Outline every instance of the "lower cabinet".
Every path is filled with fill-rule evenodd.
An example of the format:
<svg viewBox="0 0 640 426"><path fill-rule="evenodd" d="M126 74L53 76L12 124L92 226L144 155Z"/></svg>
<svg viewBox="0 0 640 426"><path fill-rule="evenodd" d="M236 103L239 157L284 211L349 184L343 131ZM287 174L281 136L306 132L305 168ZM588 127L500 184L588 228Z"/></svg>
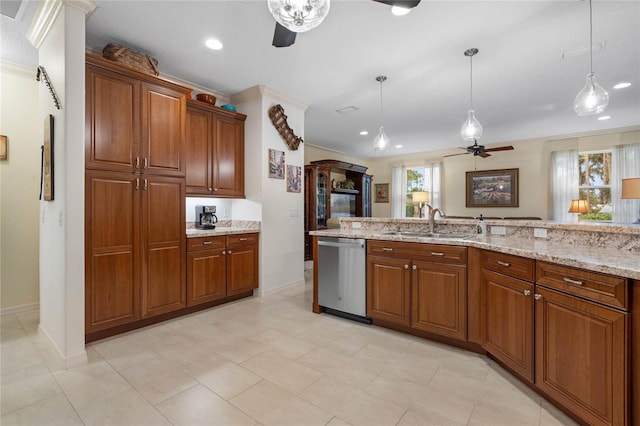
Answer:
<svg viewBox="0 0 640 426"><path fill-rule="evenodd" d="M193 306L250 291L258 287L258 234L253 233L222 236L189 238L187 242L187 306Z"/></svg>
<svg viewBox="0 0 640 426"><path fill-rule="evenodd" d="M370 240L367 245L367 314L371 318L415 329L462 340L466 339L467 306L466 291L466 247L411 243L405 243Z"/></svg>

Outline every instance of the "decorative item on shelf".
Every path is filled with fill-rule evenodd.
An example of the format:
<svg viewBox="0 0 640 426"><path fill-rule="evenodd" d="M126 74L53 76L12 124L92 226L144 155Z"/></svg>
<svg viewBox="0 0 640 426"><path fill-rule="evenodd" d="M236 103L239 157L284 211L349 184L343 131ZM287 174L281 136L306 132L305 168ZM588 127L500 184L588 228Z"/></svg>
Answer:
<svg viewBox="0 0 640 426"><path fill-rule="evenodd" d="M640 177L635 178L623 178L622 180L621 199L640 199ZM634 224L640 224L640 217L633 223Z"/></svg>
<svg viewBox="0 0 640 426"><path fill-rule="evenodd" d="M577 214L587 213L589 210L588 200L577 199L571 200L571 204L568 211L570 213L579 213Z"/></svg>
<svg viewBox="0 0 640 426"><path fill-rule="evenodd" d="M425 204L429 202L429 192L427 191L415 191L411 193L412 197L412 201L419 204L419 218L423 218L423 209Z"/></svg>
<svg viewBox="0 0 640 426"><path fill-rule="evenodd" d="M222 108L229 111L236 112L236 106L228 104L225 104L220 107Z"/></svg>
<svg viewBox="0 0 640 426"><path fill-rule="evenodd" d="M471 48L463 52L465 56L469 57L470 61L470 108L468 111L468 116L461 128L461 137L466 142L476 142L482 136L483 128L480 122L476 119L473 107L473 77L472 58L480 51L476 48Z"/></svg>
<svg viewBox="0 0 640 426"><path fill-rule="evenodd" d="M595 74L593 71L593 25L592 2L593 1L589 0L589 23L590 39L589 43L590 61L590 71L586 78L585 85L575 98L574 103L574 109L578 116L587 116L599 114L605 110L609 102L609 95L607 91L599 85L595 78Z"/></svg>
<svg viewBox="0 0 640 426"><path fill-rule="evenodd" d="M355 189L355 183L354 181L350 179L346 179L346 180L342 182L342 188L346 189L351 190Z"/></svg>
<svg viewBox="0 0 640 426"><path fill-rule="evenodd" d="M272 106L269 110L269 116L274 126L286 143L290 150L297 150L300 143L303 143L303 138L295 135L295 134L287 122L287 117L284 113L284 110L280 104Z"/></svg>
<svg viewBox="0 0 640 426"><path fill-rule="evenodd" d="M324 20L328 13L330 8L330 0L307 0L303 1L297 0L268 0L268 8L275 20L281 25L287 29L295 33L308 31L316 27Z"/></svg>
<svg viewBox="0 0 640 426"><path fill-rule="evenodd" d="M110 60L117 62L127 67L143 72L157 76L159 75L158 60L146 54L134 51L127 47L119 44L109 43L103 48L103 57Z"/></svg>
<svg viewBox="0 0 640 426"><path fill-rule="evenodd" d="M387 76L379 76L375 78L380 84L380 125L379 132L374 141L374 151L383 151L389 149L391 143L389 137L385 134L383 124L382 91L382 84L387 80Z"/></svg>
<svg viewBox="0 0 640 426"><path fill-rule="evenodd" d="M202 102L209 103L207 104L215 105L216 100L216 96L209 94L201 93L196 95L196 99Z"/></svg>

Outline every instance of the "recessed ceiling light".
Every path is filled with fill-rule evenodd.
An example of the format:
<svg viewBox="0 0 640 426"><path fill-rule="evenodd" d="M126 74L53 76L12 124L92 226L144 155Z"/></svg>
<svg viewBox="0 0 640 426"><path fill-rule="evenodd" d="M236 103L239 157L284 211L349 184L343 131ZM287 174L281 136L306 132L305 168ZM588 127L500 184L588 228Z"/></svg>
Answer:
<svg viewBox="0 0 640 426"><path fill-rule="evenodd" d="M223 45L219 40L215 39L207 39L205 43L206 47L213 50L221 50L223 47Z"/></svg>
<svg viewBox="0 0 640 426"><path fill-rule="evenodd" d="M399 144L394 146L396 147L394 148L398 149L403 148L403 145Z"/></svg>
<svg viewBox="0 0 640 426"><path fill-rule="evenodd" d="M391 10L392 14L396 15L397 16L403 16L411 12L412 9L410 8L406 8L398 6L392 6Z"/></svg>
<svg viewBox="0 0 640 426"><path fill-rule="evenodd" d="M603 116L598 117L598 120L607 120L611 118L611 116L607 115Z"/></svg>
<svg viewBox="0 0 640 426"><path fill-rule="evenodd" d="M364 130L362 132L361 130L359 134L365 136L363 135L368 135L368 131Z"/></svg>
<svg viewBox="0 0 640 426"><path fill-rule="evenodd" d="M626 88L631 86L631 83L629 82L621 82L613 86L613 89L621 89Z"/></svg>

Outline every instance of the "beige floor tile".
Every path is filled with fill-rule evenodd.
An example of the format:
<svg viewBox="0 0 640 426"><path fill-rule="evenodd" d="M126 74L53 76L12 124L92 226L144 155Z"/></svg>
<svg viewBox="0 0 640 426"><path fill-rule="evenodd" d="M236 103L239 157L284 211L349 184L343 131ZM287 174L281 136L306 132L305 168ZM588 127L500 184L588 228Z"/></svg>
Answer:
<svg viewBox="0 0 640 426"><path fill-rule="evenodd" d="M131 367L120 372L127 382L143 395L147 400L153 404L157 404L179 393L196 385L197 381L169 362L158 358L154 358L144 363L134 365Z"/></svg>
<svg viewBox="0 0 640 426"><path fill-rule="evenodd" d="M384 372L379 375L368 385L363 389L368 393L403 408L408 409L422 406L425 401L431 396L431 392L425 386L405 379L388 372Z"/></svg>
<svg viewBox="0 0 640 426"><path fill-rule="evenodd" d="M35 310L33 311L29 311L16 314L17 319L18 319L27 333L31 334L37 332L39 324L39 311Z"/></svg>
<svg viewBox="0 0 640 426"><path fill-rule="evenodd" d="M30 339L26 336L26 332L23 337L13 340L9 343L3 344L0 348L0 356L1 364L0 369L2 374L14 372L23 369L35 366L39 364L44 364L40 354Z"/></svg>
<svg viewBox="0 0 640 426"><path fill-rule="evenodd" d="M204 359L211 355L211 350L201 345L195 339L184 336L171 336L171 337L153 342L147 343L148 347L159 355L164 359L179 367L184 367L198 360Z"/></svg>
<svg viewBox="0 0 640 426"><path fill-rule="evenodd" d="M217 354L231 361L239 364L251 358L268 349L268 344L263 342L257 342L241 337L236 337L229 340L211 342L210 348Z"/></svg>
<svg viewBox="0 0 640 426"><path fill-rule="evenodd" d="M111 365L118 371L124 370L134 365L141 363L145 363L160 356L150 349L143 343L136 339L137 334L130 334L125 336L113 338L93 343L90 347L94 349Z"/></svg>
<svg viewBox="0 0 640 426"><path fill-rule="evenodd" d="M334 416L330 422L326 424L328 425L326 426L352 426L351 424L339 418Z"/></svg>
<svg viewBox="0 0 640 426"><path fill-rule="evenodd" d="M466 421L462 423L457 423L449 419L438 418L437 416L430 419L427 419L418 414L411 411L412 410L407 410L401 419L397 424L397 426L466 426Z"/></svg>
<svg viewBox="0 0 640 426"><path fill-rule="evenodd" d="M69 402L64 395L60 393L49 398L42 400L1 417L0 422L3 426L24 426L28 425L39 426L67 426L84 425Z"/></svg>
<svg viewBox="0 0 640 426"><path fill-rule="evenodd" d="M367 385L380 373L381 369L376 366L372 366L359 362L345 355L340 354L324 348L320 347L304 355L298 359L299 363L316 371L320 372L336 381L354 386L358 388L363 388Z"/></svg>
<svg viewBox="0 0 640 426"><path fill-rule="evenodd" d="M317 347L315 344L293 337L285 335L268 342L269 350L273 352L284 356L291 359L297 359L313 350Z"/></svg>
<svg viewBox="0 0 640 426"><path fill-rule="evenodd" d="M135 390L130 390L123 393L118 394L78 411L79 415L86 426L170 426L171 424L163 415Z"/></svg>
<svg viewBox="0 0 640 426"><path fill-rule="evenodd" d="M321 377L321 373L283 356L269 351L266 351L242 363L243 367L285 389L296 395Z"/></svg>
<svg viewBox="0 0 640 426"><path fill-rule="evenodd" d="M204 426L206 425L235 426L256 425L255 421L232 405L212 392L202 385L197 385L155 406L173 425L180 426Z"/></svg>
<svg viewBox="0 0 640 426"><path fill-rule="evenodd" d="M105 360L97 360L82 366L67 370L61 370L54 373L55 378L76 410L80 410L112 396L126 391L132 388Z"/></svg>
<svg viewBox="0 0 640 426"><path fill-rule="evenodd" d="M469 426L538 426L540 423L540 406L533 410L531 407L513 406L508 406L505 404L497 404L485 401L480 401L475 407L468 423Z"/></svg>
<svg viewBox="0 0 640 426"><path fill-rule="evenodd" d="M357 388L346 384L337 386L335 380L326 377L317 381L301 394L302 398L354 425L395 425L400 419L406 410L380 399Z"/></svg>
<svg viewBox="0 0 640 426"><path fill-rule="evenodd" d="M0 395L1 406L0 413L7 414L16 410L51 397L62 392L62 390L47 367L42 363L31 367L6 374L3 374L0 380L2 384L2 389Z"/></svg>
<svg viewBox="0 0 640 426"><path fill-rule="evenodd" d="M541 401L540 426L577 426L578 424L574 420L547 401L543 399Z"/></svg>
<svg viewBox="0 0 640 426"><path fill-rule="evenodd" d="M263 380L251 388L234 397L230 402L238 408L263 424L284 425L325 425L332 419L332 414L296 396L284 389L266 380Z"/></svg>
<svg viewBox="0 0 640 426"><path fill-rule="evenodd" d="M219 356L214 355L202 360L193 363L184 368L184 371L208 388L226 400L230 399L259 382L262 378L254 374L248 370Z"/></svg>

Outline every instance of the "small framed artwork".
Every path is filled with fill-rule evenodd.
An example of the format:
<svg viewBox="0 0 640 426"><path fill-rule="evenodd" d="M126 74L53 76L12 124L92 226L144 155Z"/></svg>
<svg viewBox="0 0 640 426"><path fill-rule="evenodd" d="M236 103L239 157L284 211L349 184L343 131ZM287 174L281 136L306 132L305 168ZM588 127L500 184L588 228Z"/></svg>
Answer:
<svg viewBox="0 0 640 426"><path fill-rule="evenodd" d="M287 192L300 193L302 184L301 177L301 173L302 168L299 166L287 165Z"/></svg>
<svg viewBox="0 0 640 426"><path fill-rule="evenodd" d="M45 118L44 127L44 136L42 158L42 171L43 197L45 201L50 201L54 200L54 119L53 115L49 115Z"/></svg>
<svg viewBox="0 0 640 426"><path fill-rule="evenodd" d="M389 203L389 184L387 183L382 183L380 184L374 184L375 196L375 203Z"/></svg>
<svg viewBox="0 0 640 426"><path fill-rule="evenodd" d="M285 153L286 152L272 149L269 149L269 178L284 179L285 169Z"/></svg>
<svg viewBox="0 0 640 426"><path fill-rule="evenodd" d="M7 158L7 136L3 135L0 135L0 160L6 160Z"/></svg>
<svg viewBox="0 0 640 426"><path fill-rule="evenodd" d="M513 169L488 170L484 171L466 171L466 207L519 207L518 180L518 173L519 169Z"/></svg>

